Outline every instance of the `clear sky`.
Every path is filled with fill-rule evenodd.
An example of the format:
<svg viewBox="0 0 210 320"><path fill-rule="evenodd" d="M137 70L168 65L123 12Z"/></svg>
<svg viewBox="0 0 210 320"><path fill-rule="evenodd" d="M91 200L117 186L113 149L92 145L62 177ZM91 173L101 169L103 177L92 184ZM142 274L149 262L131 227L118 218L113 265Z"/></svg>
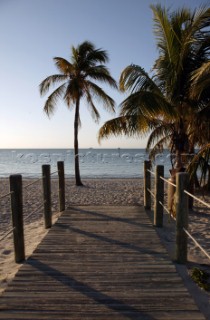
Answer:
<svg viewBox="0 0 210 320"><path fill-rule="evenodd" d="M49 119L43 111L44 102L47 97L41 98L39 92L39 83L48 76L57 73L52 57L58 56L69 59L71 46L75 46L86 40L93 42L96 46L108 51L110 60L108 66L113 77L118 80L122 70L131 63L139 64L149 73L157 56L153 31L153 22L150 4L160 3L174 9L184 5L194 9L202 3L210 3L196 0L162 0L158 1L142 0L0 0L0 42L1 46L0 55L0 148L73 148L73 128L74 112L68 110L63 102L59 104L55 114ZM147 139L115 138L104 140L99 147L97 139L98 131L104 122L114 116L102 110L102 106L98 105L101 115L101 120L99 124L95 124L91 118L85 104L81 103L81 115L82 127L79 133L79 143L82 148L96 147L109 148L143 148ZM107 89L107 93L111 95L116 101L116 116L119 111L118 106L126 96L115 91Z"/></svg>

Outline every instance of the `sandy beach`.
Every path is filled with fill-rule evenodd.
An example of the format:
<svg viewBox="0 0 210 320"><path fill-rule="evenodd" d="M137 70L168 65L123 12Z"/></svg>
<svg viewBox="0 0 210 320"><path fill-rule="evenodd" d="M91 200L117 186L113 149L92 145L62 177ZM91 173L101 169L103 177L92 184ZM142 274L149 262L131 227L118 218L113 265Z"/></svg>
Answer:
<svg viewBox="0 0 210 320"><path fill-rule="evenodd" d="M143 179L107 179L83 180L85 187L76 187L73 179L66 179L66 207L74 205L143 205ZM43 210L41 206L43 201L42 190L42 180L25 179L23 183L24 226L25 230L26 256L30 256L39 243L48 231L44 229ZM189 275L193 267L203 268L210 273L210 262L195 244L189 241L188 258L188 262L187 266L176 265L177 269L195 300L207 319L210 319L210 293L199 288L191 279ZM194 210L189 213L189 230L200 244L210 253L210 210L195 201ZM12 234L3 239L0 244L0 294L3 292L21 265L14 262ZM175 222L165 214L164 217L164 227L157 230L162 242L166 247L172 259L176 256L174 252L175 244ZM0 240L11 228L10 196L0 199ZM59 217L58 196L58 183L57 179L52 179L51 192L52 190L52 200L53 222ZM0 179L0 196L9 192L9 183L8 179ZM210 204L210 197L199 194L202 199ZM150 211L148 216L152 219ZM32 186L30 182L35 182ZM165 190L165 195L167 198L167 193Z"/></svg>

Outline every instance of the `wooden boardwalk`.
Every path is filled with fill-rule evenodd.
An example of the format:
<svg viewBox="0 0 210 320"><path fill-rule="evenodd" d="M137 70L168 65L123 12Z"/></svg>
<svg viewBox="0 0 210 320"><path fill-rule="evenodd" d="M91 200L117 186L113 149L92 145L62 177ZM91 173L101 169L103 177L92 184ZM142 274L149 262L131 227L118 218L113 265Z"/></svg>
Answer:
<svg viewBox="0 0 210 320"><path fill-rule="evenodd" d="M30 258L22 266L9 286L0 299L0 319L34 319L38 320L51 319L91 320L140 319L150 320L155 319L166 320L181 319L196 320L205 319L198 309L183 283L168 255L161 243L143 207L133 206L125 207L111 206L73 207L63 213Z"/></svg>

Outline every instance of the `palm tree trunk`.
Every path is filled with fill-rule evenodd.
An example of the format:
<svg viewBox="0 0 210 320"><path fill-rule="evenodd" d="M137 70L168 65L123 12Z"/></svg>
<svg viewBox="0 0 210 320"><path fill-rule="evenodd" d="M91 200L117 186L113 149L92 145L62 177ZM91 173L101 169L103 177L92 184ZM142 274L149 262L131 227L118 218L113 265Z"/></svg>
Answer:
<svg viewBox="0 0 210 320"><path fill-rule="evenodd" d="M208 176L207 187L207 191L210 191L210 166L208 166Z"/></svg>
<svg viewBox="0 0 210 320"><path fill-rule="evenodd" d="M182 154L181 150L177 149L176 151L176 155L175 170L176 168L178 173L179 171L183 167L182 158Z"/></svg>
<svg viewBox="0 0 210 320"><path fill-rule="evenodd" d="M191 180L190 178L189 187L189 192L194 195L195 191L196 175L195 173L195 175ZM195 149L194 147L195 143L193 142L190 147L189 150L190 158L190 162L191 160L191 155L195 156ZM194 198L192 197L187 198L189 199L189 209L192 210L193 208L194 202Z"/></svg>
<svg viewBox="0 0 210 320"><path fill-rule="evenodd" d="M182 172L186 169L183 162L183 153L185 153L189 151L188 141L188 137L186 133L185 132L183 121L183 117L181 116L180 115L180 119L177 125L175 137L175 142L174 140L176 156L175 166L176 172ZM182 114L182 109L179 110L180 114Z"/></svg>
<svg viewBox="0 0 210 320"><path fill-rule="evenodd" d="M74 145L75 163L75 177L76 185L79 186L83 186L82 182L81 181L80 175L79 162L79 152L78 139L78 135L79 117L79 110L80 100L78 97L76 104L75 116L74 125Z"/></svg>
<svg viewBox="0 0 210 320"><path fill-rule="evenodd" d="M174 167L170 170L171 176L171 182L175 182L176 180L175 181L176 174L180 172L184 172L186 168L184 166L183 159L182 154L183 156L184 147L186 142L185 137L186 139L186 135L183 132L182 124L181 124L177 131L175 137L177 138L173 142L175 146L175 162ZM169 184L168 191L168 207L170 211L171 209L174 197L175 189L172 185ZM191 208L192 204L193 203L189 203L189 207Z"/></svg>

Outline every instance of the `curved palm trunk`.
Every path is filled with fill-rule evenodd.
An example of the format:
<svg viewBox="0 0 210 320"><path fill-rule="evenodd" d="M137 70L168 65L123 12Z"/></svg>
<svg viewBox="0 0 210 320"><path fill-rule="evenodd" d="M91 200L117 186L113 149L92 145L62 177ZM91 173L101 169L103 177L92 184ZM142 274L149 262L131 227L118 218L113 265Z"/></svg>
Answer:
<svg viewBox="0 0 210 320"><path fill-rule="evenodd" d="M75 116L74 125L74 145L75 163L75 175L76 185L79 186L83 186L82 182L81 181L80 175L79 162L79 154L78 139L78 135L79 117L79 108L80 100L78 97L76 104Z"/></svg>
<svg viewBox="0 0 210 320"><path fill-rule="evenodd" d="M187 152L186 147L186 146L188 142L188 138L185 132L183 120L183 116L181 116L177 125L177 128L175 138L176 136L175 145L176 158L175 167L176 171L179 172L185 171L185 166L183 162L182 155ZM183 110L182 109L178 112L181 114L182 114Z"/></svg>

